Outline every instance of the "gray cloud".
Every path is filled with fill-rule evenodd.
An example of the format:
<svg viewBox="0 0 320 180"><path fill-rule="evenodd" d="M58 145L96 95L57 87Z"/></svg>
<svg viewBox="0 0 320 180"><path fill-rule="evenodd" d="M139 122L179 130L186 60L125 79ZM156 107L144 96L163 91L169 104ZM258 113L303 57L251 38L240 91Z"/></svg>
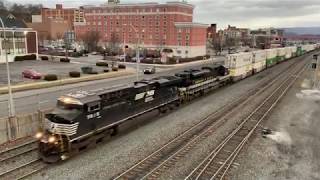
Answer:
<svg viewBox="0 0 320 180"><path fill-rule="evenodd" d="M196 6L194 20L198 22L209 23L218 23L222 28L228 24L238 25L250 27L267 26L281 27L292 26L319 26L320 22L318 22L320 15L320 0L189 0L188 2ZM108 1L106 0L54 0L56 1L48 0L29 0L28 3L41 3L45 6L54 7L54 3L62 3L67 7L75 7L86 4L98 5ZM122 3L151 2L149 1L166 2L166 0L121 0ZM24 3L24 0L10 0L10 2L14 2Z"/></svg>

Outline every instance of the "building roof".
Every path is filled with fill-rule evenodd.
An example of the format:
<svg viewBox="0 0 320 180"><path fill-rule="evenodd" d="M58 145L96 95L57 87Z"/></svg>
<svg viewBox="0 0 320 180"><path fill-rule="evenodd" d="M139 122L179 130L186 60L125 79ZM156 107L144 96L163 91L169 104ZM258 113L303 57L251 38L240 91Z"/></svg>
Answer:
<svg viewBox="0 0 320 180"><path fill-rule="evenodd" d="M3 22L5 27L8 28L27 28L27 26L23 20L19 19L18 19L14 16L11 14L7 14L9 15L0 15L0 19L1 18Z"/></svg>
<svg viewBox="0 0 320 180"><path fill-rule="evenodd" d="M100 6L90 5L86 5L82 6L83 8L88 9L95 8L112 7L120 7L118 8L124 7L124 8L132 6L133 7L137 6L138 7L158 6L160 7L165 6L177 6L188 7L193 9L195 6L186 2L174 1L170 1L172 2L161 3L155 2L139 3L139 2L127 4L117 3L109 3L101 4Z"/></svg>
<svg viewBox="0 0 320 180"><path fill-rule="evenodd" d="M175 25L177 27L200 27L205 28L210 27L208 26L210 25L206 24L191 22L176 22Z"/></svg>

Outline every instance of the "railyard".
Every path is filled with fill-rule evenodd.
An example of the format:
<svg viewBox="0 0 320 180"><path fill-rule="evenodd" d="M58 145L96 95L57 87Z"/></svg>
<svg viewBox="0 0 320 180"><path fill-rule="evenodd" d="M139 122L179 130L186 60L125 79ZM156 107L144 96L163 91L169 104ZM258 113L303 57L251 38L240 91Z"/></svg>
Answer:
<svg viewBox="0 0 320 180"><path fill-rule="evenodd" d="M320 105L320 31L317 20L319 4L296 0L288 2L270 2L266 0L247 2L228 0L213 2L204 0L190 1L183 0L164 2L134 2L118 0L103 0L92 2L76 0L62 2L53 6L55 2L10 0L0 0L0 180L30 179L34 180L76 179L149 180L223 180L320 179L319 125Z"/></svg>
<svg viewBox="0 0 320 180"><path fill-rule="evenodd" d="M37 179L57 179L64 177L68 177L71 179L88 178L94 176L98 179L121 178L121 174L146 157L146 155L154 153L159 149L163 149L162 146L192 127L196 127L195 124L204 122L203 120L218 114L219 115L219 110L223 112L223 106L228 111L228 106L232 106L231 102L235 102L233 106L237 104L235 100L239 98L238 103L244 98L249 95L253 96L258 90L263 91L263 86L278 86L266 82L270 81L272 76L279 77L279 72L285 71L294 61L288 61L249 78L227 87L220 89L204 98L191 103L164 116L155 119L151 115L147 115L139 120L139 122L132 127L128 124L121 128L121 133L116 137L92 150L82 153L80 157L75 157L61 164L49 167L49 169L30 177ZM220 123L214 123L215 129L208 129L204 137L212 137L210 138L204 138L198 135L194 139L201 139L201 143L193 145L197 148L188 147L190 140L182 143L172 143L176 145L168 151L162 154L157 164L151 163L151 169L149 166L149 171L137 171L133 173L133 177L143 177L155 172L156 177L162 179L183 179L180 177L187 177L195 166L195 162L200 162L199 158L204 158L206 154L210 154L209 150L214 146L218 146L219 142L225 138L234 127L237 120L225 120L230 118L223 117ZM254 103L249 103L249 107L245 112L249 113L255 108ZM258 98L253 98L253 102L257 103L263 99L261 94ZM310 59L311 56L296 58L297 60ZM191 110L201 106L203 108L197 108L197 113ZM237 116L240 120L246 113ZM79 167L80 164L88 164L85 166ZM183 154L179 154L180 147ZM182 148L187 146L187 151ZM61 171L61 177L57 173ZM218 113L211 114L217 110ZM229 119L235 119L236 116ZM141 170L148 170L143 168Z"/></svg>

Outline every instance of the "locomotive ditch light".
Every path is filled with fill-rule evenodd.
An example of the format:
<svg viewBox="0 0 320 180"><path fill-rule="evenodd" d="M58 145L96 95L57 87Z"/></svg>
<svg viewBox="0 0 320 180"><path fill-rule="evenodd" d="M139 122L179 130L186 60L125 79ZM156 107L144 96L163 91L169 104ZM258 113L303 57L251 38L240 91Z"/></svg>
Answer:
<svg viewBox="0 0 320 180"><path fill-rule="evenodd" d="M50 136L48 139L49 144L50 143L54 143L56 140L57 139L53 136Z"/></svg>
<svg viewBox="0 0 320 180"><path fill-rule="evenodd" d="M43 137L43 133L41 132L37 132L35 136L35 138L39 139Z"/></svg>

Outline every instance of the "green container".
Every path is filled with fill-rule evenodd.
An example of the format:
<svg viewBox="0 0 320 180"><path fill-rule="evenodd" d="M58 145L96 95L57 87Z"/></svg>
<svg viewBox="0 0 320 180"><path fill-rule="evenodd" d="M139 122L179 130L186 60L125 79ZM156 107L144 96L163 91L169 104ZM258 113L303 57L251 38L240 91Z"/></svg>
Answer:
<svg viewBox="0 0 320 180"><path fill-rule="evenodd" d="M274 65L278 62L278 57L273 57L275 58L270 58L266 60L266 63L267 67L270 67Z"/></svg>
<svg viewBox="0 0 320 180"><path fill-rule="evenodd" d="M303 55L303 52L302 47L298 47L297 50L296 55L299 56Z"/></svg>

